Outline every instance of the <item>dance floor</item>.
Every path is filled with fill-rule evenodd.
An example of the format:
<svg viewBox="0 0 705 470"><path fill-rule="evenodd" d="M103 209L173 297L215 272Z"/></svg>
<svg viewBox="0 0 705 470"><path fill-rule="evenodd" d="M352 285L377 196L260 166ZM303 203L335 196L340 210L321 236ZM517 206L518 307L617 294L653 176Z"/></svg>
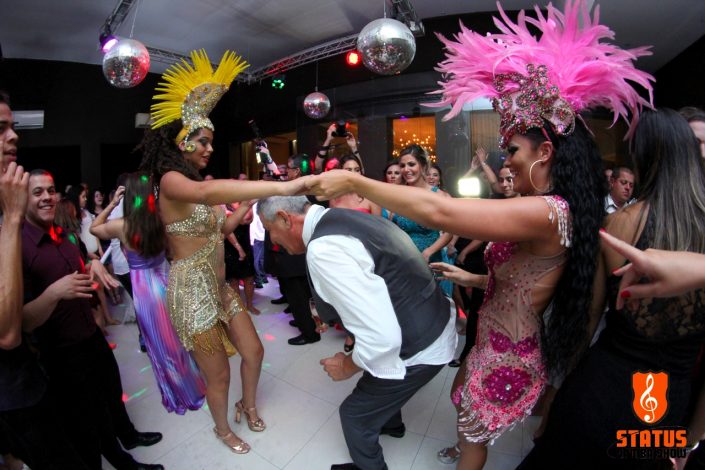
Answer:
<svg viewBox="0 0 705 470"><path fill-rule="evenodd" d="M288 324L291 316L282 312L284 306L270 304L270 300L279 296L277 281L271 280L264 288L256 291L255 305L262 311L261 315L252 317L265 349L265 353L257 400L260 416L266 421L267 429L260 433L251 432L244 421L232 425L235 432L253 447L247 455L235 455L213 436L213 424L207 408L190 412L183 416L167 413L163 407L147 355L139 351L137 327L132 323L110 327L109 341L118 344L114 352L120 368L128 411L139 431L160 431L165 438L154 446L134 449L130 452L137 460L147 463L160 463L170 470L188 469L299 470L328 470L333 463L344 463L350 460L341 429L338 407L355 385L357 378L335 383L322 371L319 360L342 350L344 337L343 332L332 329L323 334L320 342L303 346L289 346L286 340L300 333ZM456 369L445 367L435 379L417 393L403 409L403 416L407 431L402 439L381 436L386 462L391 470L450 470L456 467L436 461L436 451L455 442L455 411L449 399L449 391ZM501 437L490 449L486 469L491 470L513 469L532 445L531 438L539 418L529 417L526 421ZM234 417L234 404L241 396L239 371L240 357L231 357L230 420ZM114 468L104 461L104 469ZM464 340L461 336L459 350Z"/></svg>

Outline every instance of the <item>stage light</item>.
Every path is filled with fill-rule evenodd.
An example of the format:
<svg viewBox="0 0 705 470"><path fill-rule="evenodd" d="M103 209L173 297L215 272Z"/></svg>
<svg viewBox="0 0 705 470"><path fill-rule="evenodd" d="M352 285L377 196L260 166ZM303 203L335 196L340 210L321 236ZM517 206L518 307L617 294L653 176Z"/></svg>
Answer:
<svg viewBox="0 0 705 470"><path fill-rule="evenodd" d="M105 24L99 35L99 40L101 51L105 54L118 42L118 38L112 34L111 29Z"/></svg>
<svg viewBox="0 0 705 470"><path fill-rule="evenodd" d="M272 87L279 90L283 89L285 86L285 79L283 75L277 75L279 76L274 76L272 80Z"/></svg>
<svg viewBox="0 0 705 470"><path fill-rule="evenodd" d="M361 60L360 55L357 50L350 50L346 55L346 61L349 66L357 66L360 64Z"/></svg>
<svg viewBox="0 0 705 470"><path fill-rule="evenodd" d="M466 197L472 197L476 198L480 196L481 192L481 185L480 181L478 177L466 177L458 180L458 192L461 196Z"/></svg>

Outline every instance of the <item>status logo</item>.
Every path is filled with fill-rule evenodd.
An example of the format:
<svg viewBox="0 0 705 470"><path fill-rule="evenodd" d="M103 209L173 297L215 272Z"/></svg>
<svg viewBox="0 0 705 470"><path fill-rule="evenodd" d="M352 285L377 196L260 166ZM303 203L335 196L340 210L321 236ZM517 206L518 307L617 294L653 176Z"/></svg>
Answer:
<svg viewBox="0 0 705 470"><path fill-rule="evenodd" d="M668 408L667 394L668 386L668 374L664 372L655 373L650 371L646 373L636 372L632 375L633 400L632 403L633 410L636 416L643 422L651 425L656 423L662 419Z"/></svg>
<svg viewBox="0 0 705 470"><path fill-rule="evenodd" d="M617 459L656 459L679 458L686 457L687 433L685 428L679 426L657 427L653 426L663 418L668 410L667 394L669 377L667 372L647 372L633 372L632 377L633 398L632 403L633 411L639 420L646 425L638 429L617 429L615 437L616 442L608 451L608 455Z"/></svg>

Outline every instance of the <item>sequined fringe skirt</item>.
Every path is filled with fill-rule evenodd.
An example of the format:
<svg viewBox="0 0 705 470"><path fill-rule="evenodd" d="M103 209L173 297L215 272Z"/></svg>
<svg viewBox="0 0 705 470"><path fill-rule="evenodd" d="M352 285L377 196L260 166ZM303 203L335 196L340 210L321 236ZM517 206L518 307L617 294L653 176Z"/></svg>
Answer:
<svg viewBox="0 0 705 470"><path fill-rule="evenodd" d="M172 262L169 277L167 293L167 302L172 322L185 349L192 351L196 345L206 354L213 354L215 350L226 350L229 354L234 353L234 348L230 342L224 329L234 315L245 310L237 293L224 282L223 252L222 241L215 239L211 239L191 256Z"/></svg>

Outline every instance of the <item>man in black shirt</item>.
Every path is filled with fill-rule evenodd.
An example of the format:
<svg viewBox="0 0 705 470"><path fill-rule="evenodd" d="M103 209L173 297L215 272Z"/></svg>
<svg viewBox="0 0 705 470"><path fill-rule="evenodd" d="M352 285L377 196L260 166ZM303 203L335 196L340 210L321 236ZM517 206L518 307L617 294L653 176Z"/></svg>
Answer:
<svg viewBox="0 0 705 470"><path fill-rule="evenodd" d="M56 193L52 175L43 170L33 170L29 179L29 198L22 234L23 277L26 303L23 309L23 329L34 334L41 354L40 359L49 376L49 386L70 440L85 463L91 468L101 468L101 453L117 470L163 469L162 465L150 465L137 462L119 446L118 437L125 449L154 444L161 440L161 433L138 433L128 416L122 399L123 391L117 363L105 339L93 320L89 300L94 289L93 281L84 266L78 247L63 237L60 229L54 225L54 211L56 203ZM118 286L117 281L106 275L102 263L93 261L90 270L103 280L104 285Z"/></svg>
<svg viewBox="0 0 705 470"><path fill-rule="evenodd" d="M0 229L0 338L0 440L5 448L35 470L66 468L82 470L87 468L78 455L66 440L48 402L47 381L28 345L22 341L22 311L21 228L27 203L28 174L15 163L18 135L14 132L13 120L7 96L0 91L0 211L2 218Z"/></svg>

